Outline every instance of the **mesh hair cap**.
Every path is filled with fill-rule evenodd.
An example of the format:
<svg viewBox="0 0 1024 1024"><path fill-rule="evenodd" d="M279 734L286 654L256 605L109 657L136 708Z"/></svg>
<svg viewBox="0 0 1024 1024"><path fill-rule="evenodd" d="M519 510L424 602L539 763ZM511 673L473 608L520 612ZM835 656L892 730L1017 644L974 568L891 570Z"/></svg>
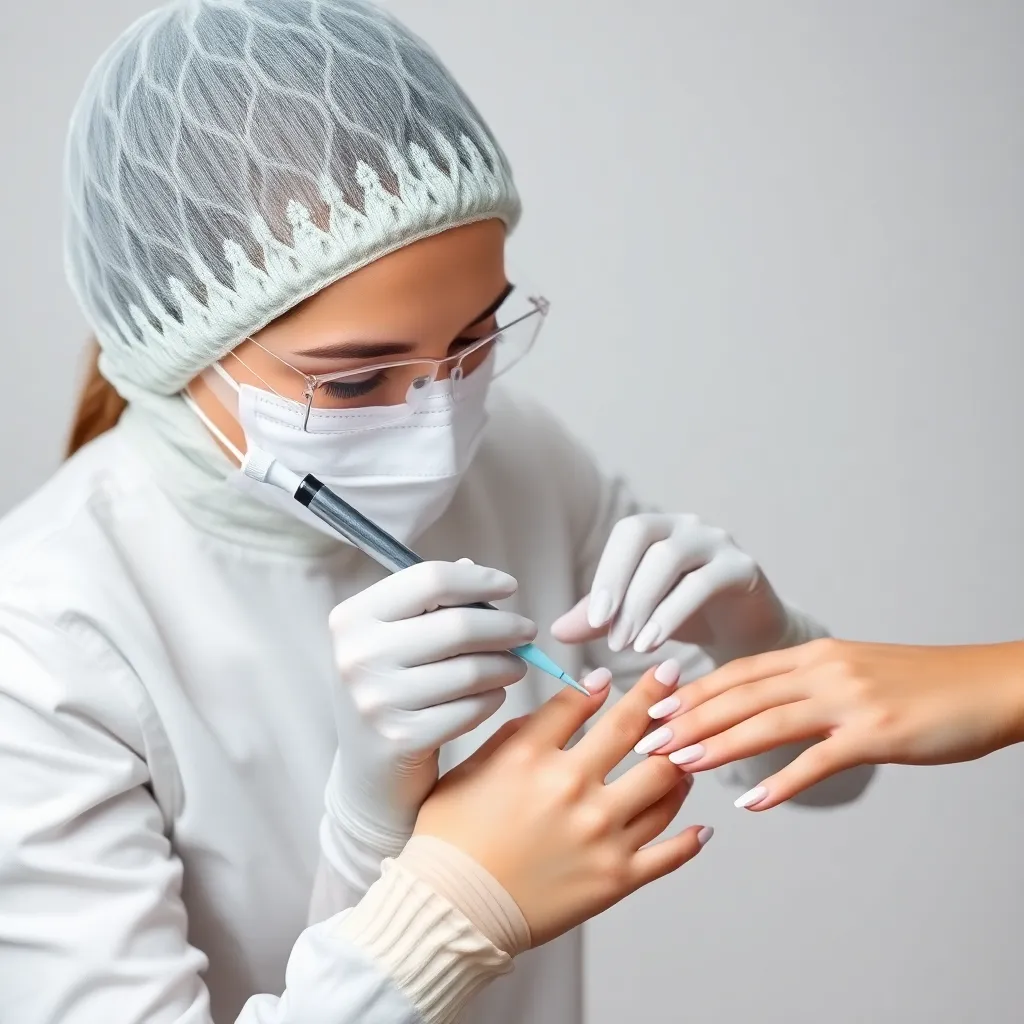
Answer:
<svg viewBox="0 0 1024 1024"><path fill-rule="evenodd" d="M389 14L361 0L178 0L148 15L126 31L94 68L72 117L67 151L65 256L69 280L102 347L101 370L115 386L172 395L250 335L311 294L393 250L449 228L493 217L514 228L520 207L508 163L485 123L433 52Z"/></svg>

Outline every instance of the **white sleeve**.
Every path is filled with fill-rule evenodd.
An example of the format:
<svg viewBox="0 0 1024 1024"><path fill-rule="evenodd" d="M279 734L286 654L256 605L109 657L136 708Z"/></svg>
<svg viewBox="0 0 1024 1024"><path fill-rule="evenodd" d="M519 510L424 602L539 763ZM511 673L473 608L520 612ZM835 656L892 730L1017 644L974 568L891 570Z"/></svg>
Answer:
<svg viewBox="0 0 1024 1024"><path fill-rule="evenodd" d="M10 616L0 621L0 1020L31 1024L212 1024L208 993L201 977L207 958L188 942L186 912L181 896L182 870L154 795L138 726L129 702L118 692L96 699L97 665L64 635L18 616L14 630ZM302 931L291 953L282 994L253 994L237 1019L243 1024L422 1024L421 1014L372 957L344 936L334 919ZM81 683L91 672L88 699Z"/></svg>

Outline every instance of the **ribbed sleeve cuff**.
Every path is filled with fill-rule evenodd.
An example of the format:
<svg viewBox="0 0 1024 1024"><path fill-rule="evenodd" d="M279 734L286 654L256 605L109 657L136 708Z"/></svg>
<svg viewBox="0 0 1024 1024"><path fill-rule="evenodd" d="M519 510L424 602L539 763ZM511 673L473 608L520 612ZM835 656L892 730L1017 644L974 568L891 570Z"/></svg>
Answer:
<svg viewBox="0 0 1024 1024"><path fill-rule="evenodd" d="M455 905L397 860L383 863L382 875L356 907L336 917L338 933L370 954L421 1014L424 1024L453 1024L470 998L491 980L512 970L512 956L500 949Z"/></svg>

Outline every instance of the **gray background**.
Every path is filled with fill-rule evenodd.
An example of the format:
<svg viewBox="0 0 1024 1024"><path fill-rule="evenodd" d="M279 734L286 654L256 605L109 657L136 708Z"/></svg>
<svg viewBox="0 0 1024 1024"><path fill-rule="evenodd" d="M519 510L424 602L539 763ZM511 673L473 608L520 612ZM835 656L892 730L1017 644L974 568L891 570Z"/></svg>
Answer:
<svg viewBox="0 0 1024 1024"><path fill-rule="evenodd" d="M973 642L1020 637L1024 564L1020 331L1024 325L1024 4L1009 2L680 2L396 0L390 5L436 45L489 118L513 159L528 207L514 258L555 302L551 324L524 374L613 468L625 470L644 495L730 528L786 594L848 637L914 642ZM716 782L701 779L687 809L688 820L714 823L720 832L700 862L606 915L590 931L588 991L591 1024L626 1020L901 1024L1020 1020L1024 749L964 767L883 770L862 802L838 813L784 808L759 817L735 811ZM54 468L66 429L84 327L63 281L59 241L59 179L63 128L83 75L113 34L150 5L148 0L6 3L0 40L0 212L5 381L0 413L0 506L8 508Z"/></svg>

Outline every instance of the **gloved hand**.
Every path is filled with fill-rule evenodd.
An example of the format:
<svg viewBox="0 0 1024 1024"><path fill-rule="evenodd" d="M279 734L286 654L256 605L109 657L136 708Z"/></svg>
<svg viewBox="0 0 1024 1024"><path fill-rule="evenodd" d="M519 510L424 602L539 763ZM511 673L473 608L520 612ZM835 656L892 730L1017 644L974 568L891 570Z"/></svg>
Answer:
<svg viewBox="0 0 1024 1024"><path fill-rule="evenodd" d="M705 525L696 516L685 514L638 514L619 521L612 530L598 565L590 593L551 626L552 636L565 643L586 642L607 634L610 649L617 652L632 644L638 653L648 653L670 639L701 646L718 662L803 642L819 635L802 616L785 607L755 561L738 547L723 530Z"/></svg>
<svg viewBox="0 0 1024 1024"><path fill-rule="evenodd" d="M334 704L339 746L326 795L327 814L348 836L387 857L398 853L411 833L419 807L437 780L439 747L476 727L503 705L506 687L522 679L528 666L506 650L532 641L536 635L535 623L513 612L462 607L471 603L507 599L518 587L510 575L463 560L457 563L425 562L398 572L338 605L329 616L338 675Z"/></svg>

